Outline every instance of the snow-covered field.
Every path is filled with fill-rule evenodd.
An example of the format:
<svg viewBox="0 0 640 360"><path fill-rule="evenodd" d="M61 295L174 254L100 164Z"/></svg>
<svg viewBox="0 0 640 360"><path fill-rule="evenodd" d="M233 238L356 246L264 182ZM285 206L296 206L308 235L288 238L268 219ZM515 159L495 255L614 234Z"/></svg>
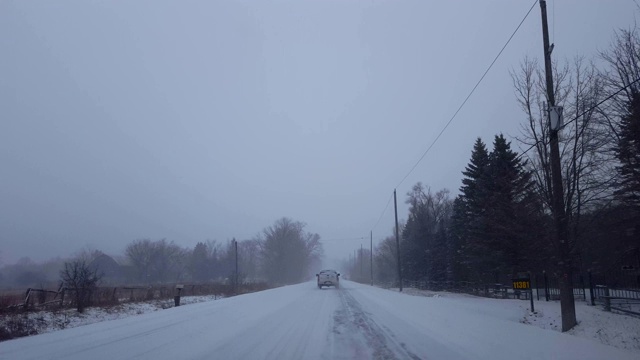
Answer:
<svg viewBox="0 0 640 360"><path fill-rule="evenodd" d="M640 320L622 315L612 314L578 303L579 326L568 334L559 332L559 302L536 302L538 314L529 314L527 301L487 299L455 294L422 292L408 289L403 293L344 281L341 289L319 289L311 282L228 298L150 312L0 343L0 359L248 359L530 359L640 359ZM119 312L122 317L132 312Z"/></svg>
<svg viewBox="0 0 640 360"><path fill-rule="evenodd" d="M125 303L118 305L104 308L96 307L86 308L84 313L79 313L74 309L65 309L53 311L47 311L29 312L25 314L17 314L0 317L0 327L7 326L8 322L14 320L29 324L39 334L70 328L76 327L109 320L113 320L157 311L170 308L174 306L174 299L165 299L163 300L155 300L151 302L131 303ZM210 295L204 296L191 296L181 297L180 305L184 305L215 300L221 298L220 296Z"/></svg>

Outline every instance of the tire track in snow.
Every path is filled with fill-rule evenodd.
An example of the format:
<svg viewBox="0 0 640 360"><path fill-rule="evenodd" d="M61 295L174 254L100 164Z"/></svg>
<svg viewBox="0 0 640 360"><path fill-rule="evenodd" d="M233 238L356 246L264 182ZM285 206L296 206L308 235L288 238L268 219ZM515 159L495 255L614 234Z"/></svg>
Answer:
<svg viewBox="0 0 640 360"><path fill-rule="evenodd" d="M333 332L335 337L334 341L339 344L338 349L333 349L340 351L339 348L343 348L343 353L334 353L334 358L365 359L377 359L381 360L404 359L421 359L419 357L407 350L404 344L397 342L394 335L386 327L378 325L371 317L370 314L364 311L358 301L350 294L350 289L343 288L339 291L341 303L341 308L334 313L334 317Z"/></svg>

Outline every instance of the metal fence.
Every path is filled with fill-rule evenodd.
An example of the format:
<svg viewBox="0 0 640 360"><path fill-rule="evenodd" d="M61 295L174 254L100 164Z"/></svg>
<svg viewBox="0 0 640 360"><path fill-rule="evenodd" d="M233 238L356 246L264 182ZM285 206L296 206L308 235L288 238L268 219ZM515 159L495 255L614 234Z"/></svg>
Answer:
<svg viewBox="0 0 640 360"><path fill-rule="evenodd" d="M640 317L640 272L636 269L626 269L614 273L600 274L596 276L589 274L592 286L590 290L590 296L592 305L602 305L604 310L621 312L626 314Z"/></svg>
<svg viewBox="0 0 640 360"><path fill-rule="evenodd" d="M573 293L575 301L583 301L595 306L601 306L607 311L615 310L634 315L640 315L640 271L632 269L622 269L614 271L604 272L595 274L590 272L573 274ZM495 298L507 298L528 299L529 295L528 291L513 290L510 280L516 276L506 275L500 278L504 281L490 283L480 282L447 281L443 282L416 280L403 280L403 287L434 291L444 291L469 294L479 296ZM531 275L532 296L537 300L555 301L560 299L560 280L558 275L544 272ZM400 287L398 281L390 283L376 283L377 287L394 288Z"/></svg>

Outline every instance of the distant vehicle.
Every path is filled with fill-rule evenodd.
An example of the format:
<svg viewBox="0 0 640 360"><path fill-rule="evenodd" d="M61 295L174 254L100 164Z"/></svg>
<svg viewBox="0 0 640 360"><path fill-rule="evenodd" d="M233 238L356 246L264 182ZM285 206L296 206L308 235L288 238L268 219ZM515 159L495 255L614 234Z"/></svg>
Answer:
<svg viewBox="0 0 640 360"><path fill-rule="evenodd" d="M337 271L333 270L323 270L316 274L317 280L317 284L320 289L324 286L334 286L335 288L339 288L339 279L340 275Z"/></svg>

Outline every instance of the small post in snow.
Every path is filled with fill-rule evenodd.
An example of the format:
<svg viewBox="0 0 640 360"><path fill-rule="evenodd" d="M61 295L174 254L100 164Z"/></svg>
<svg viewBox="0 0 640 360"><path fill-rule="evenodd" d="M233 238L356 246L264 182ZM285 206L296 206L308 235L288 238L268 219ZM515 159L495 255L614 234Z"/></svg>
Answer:
<svg viewBox="0 0 640 360"><path fill-rule="evenodd" d="M594 306L595 306L594 288L593 286L592 273L590 268L588 271L589 284L590 292L590 297L591 305Z"/></svg>
<svg viewBox="0 0 640 360"><path fill-rule="evenodd" d="M531 272L528 272L529 284L529 293L531 308L531 312L534 313L535 313L533 295L533 289L531 285Z"/></svg>
<svg viewBox="0 0 640 360"><path fill-rule="evenodd" d="M177 294L178 295L174 296L174 303L175 307L181 306L180 305L180 297L181 291L184 287L184 285L180 284L178 284L177 286L176 284Z"/></svg>

